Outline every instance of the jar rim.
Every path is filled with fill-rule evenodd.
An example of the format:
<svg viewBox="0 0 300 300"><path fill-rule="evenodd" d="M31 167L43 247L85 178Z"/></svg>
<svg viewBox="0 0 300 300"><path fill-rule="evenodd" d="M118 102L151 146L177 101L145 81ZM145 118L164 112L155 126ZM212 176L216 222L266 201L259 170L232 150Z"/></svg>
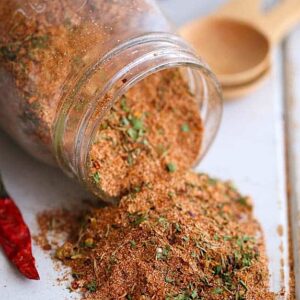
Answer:
<svg viewBox="0 0 300 300"><path fill-rule="evenodd" d="M122 68L111 78L102 91L94 96L88 108L83 114L77 131L74 137L74 150L72 162L65 161L62 145L63 132L66 120L67 122L66 114L59 114L54 129L55 153L58 161L65 171L73 173L82 183L86 184L88 180L87 168L88 154L97 129L104 115L123 94L140 81L154 73L167 69L180 67L186 68L205 75L213 84L219 103L219 109L214 130L210 137L210 140L200 158L204 156L216 136L220 123L222 112L222 96L220 84L217 79L208 66L196 54L192 48L190 48L182 38L177 35L163 32L152 33L144 34L127 41L109 52L93 65L89 67L88 71L81 77L77 84L80 88L80 81L86 81L101 68L110 63L117 57L128 55L133 58L126 66ZM121 86L106 105L98 116L94 116L100 101L116 84L116 83L124 80ZM149 49L141 53L135 57L135 51L146 45L150 46ZM64 113L68 109L64 107Z"/></svg>

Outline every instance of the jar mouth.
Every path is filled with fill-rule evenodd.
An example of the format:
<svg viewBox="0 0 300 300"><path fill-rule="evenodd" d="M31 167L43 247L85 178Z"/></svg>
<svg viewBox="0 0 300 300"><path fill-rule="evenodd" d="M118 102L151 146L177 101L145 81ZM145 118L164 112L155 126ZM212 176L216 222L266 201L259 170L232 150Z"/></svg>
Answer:
<svg viewBox="0 0 300 300"><path fill-rule="evenodd" d="M114 103L132 87L140 81L154 73L171 68L184 68L188 75L190 85L199 99L201 108L200 108L205 131L204 144L199 154L198 163L206 153L214 139L219 128L222 112L222 97L220 85L211 70L179 36L167 33L151 33L131 39L108 53L100 60L93 64L72 89L76 94L72 101L65 101L69 107L62 105L63 114L59 114L54 130L55 152L59 163L67 172L75 174L82 183L87 184L89 175L86 167L89 159L89 151L100 124L108 110L110 110ZM97 79L97 73L105 73L107 79L100 89L96 89L85 109L78 120L76 133L73 131L71 157L65 155L63 139L67 126L72 108L80 99L76 97L84 84L93 81L93 77ZM93 186L87 186L91 190Z"/></svg>

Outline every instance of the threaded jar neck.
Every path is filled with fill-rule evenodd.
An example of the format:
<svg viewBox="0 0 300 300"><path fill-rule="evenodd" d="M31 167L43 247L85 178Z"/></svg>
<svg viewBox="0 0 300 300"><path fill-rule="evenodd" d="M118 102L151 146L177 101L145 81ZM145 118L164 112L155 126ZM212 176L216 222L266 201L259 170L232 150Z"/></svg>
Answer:
<svg viewBox="0 0 300 300"><path fill-rule="evenodd" d="M96 133L103 118L107 112L122 95L138 82L150 75L164 69L180 67L186 68L190 86L199 102L199 107L205 128L205 133L200 158L204 155L212 141L219 127L222 111L220 87L216 79L207 66L197 57L192 49L177 35L166 33L151 33L131 39L115 48L91 65L75 83L71 85L62 100L53 129L54 152L61 167L68 173L76 177L85 184L88 182L87 165L89 151Z"/></svg>

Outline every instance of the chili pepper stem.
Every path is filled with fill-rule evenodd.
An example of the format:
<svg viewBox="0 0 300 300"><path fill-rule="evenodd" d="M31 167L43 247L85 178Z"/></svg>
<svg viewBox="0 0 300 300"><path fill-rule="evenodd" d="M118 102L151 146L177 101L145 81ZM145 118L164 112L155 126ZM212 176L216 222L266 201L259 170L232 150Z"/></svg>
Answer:
<svg viewBox="0 0 300 300"><path fill-rule="evenodd" d="M0 197L1 199L9 197L8 196L8 194L4 186L1 173L0 174Z"/></svg>

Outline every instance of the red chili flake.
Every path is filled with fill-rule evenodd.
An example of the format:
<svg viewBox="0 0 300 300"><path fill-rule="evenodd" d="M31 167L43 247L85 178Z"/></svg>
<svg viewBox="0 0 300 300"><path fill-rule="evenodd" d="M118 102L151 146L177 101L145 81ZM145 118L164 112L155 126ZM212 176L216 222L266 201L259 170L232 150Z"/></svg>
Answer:
<svg viewBox="0 0 300 300"><path fill-rule="evenodd" d="M75 290L79 288L79 286L78 282L74 281L71 283L71 286L74 291Z"/></svg>
<svg viewBox="0 0 300 300"><path fill-rule="evenodd" d="M35 266L35 260L32 254L31 241L31 237L30 232L22 216L20 211L14 202L10 197L6 191L0 176L0 244L9 260L13 263L22 274L29 279L40 280L38 272Z"/></svg>

